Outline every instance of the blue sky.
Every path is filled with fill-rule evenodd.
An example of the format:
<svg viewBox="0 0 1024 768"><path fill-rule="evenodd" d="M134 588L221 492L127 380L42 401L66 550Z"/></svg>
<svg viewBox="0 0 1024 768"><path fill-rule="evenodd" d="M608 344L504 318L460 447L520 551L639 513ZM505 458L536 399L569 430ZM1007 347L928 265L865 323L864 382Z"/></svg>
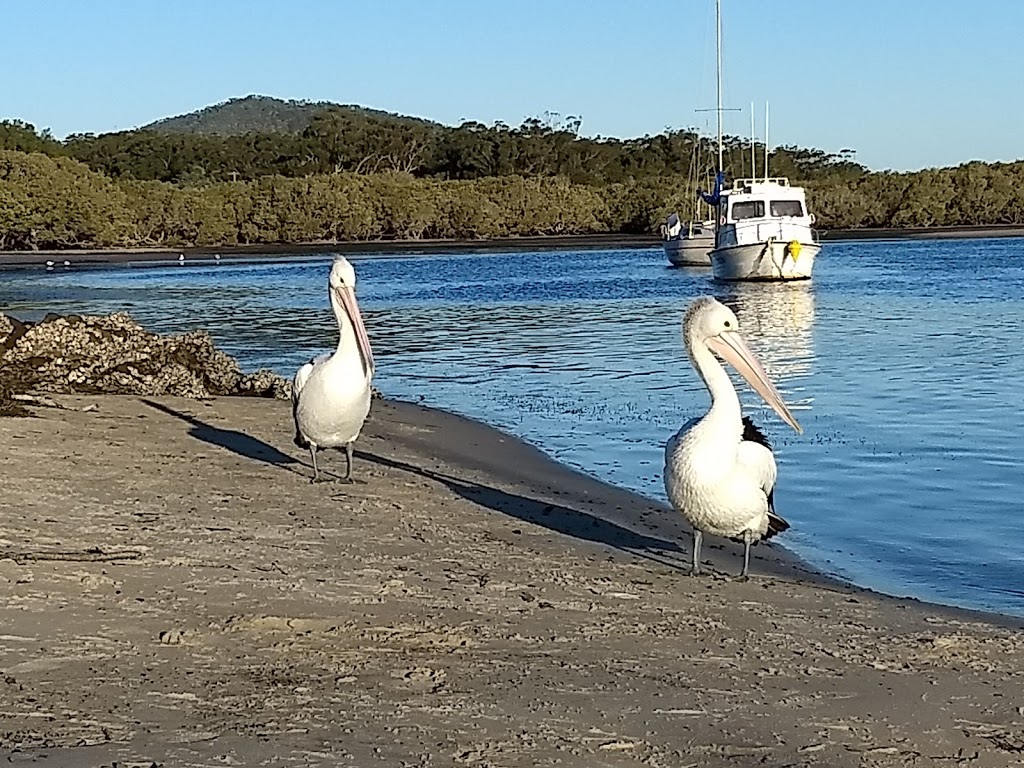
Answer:
<svg viewBox="0 0 1024 768"><path fill-rule="evenodd" d="M713 128L713 115L694 110L715 105L713 0L529 0L504 4L480 0L312 0L228 2L224 0L50 0L4 4L4 75L0 82L0 117L23 119L58 135L126 129L248 93L357 104L456 124L466 119L513 124L548 111L582 116L582 134L633 138L675 127ZM757 135L763 135L764 101L771 101L770 143L857 150L857 160L874 169L906 169L1024 158L1024 44L1024 2L937 0L724 0L725 103L742 111L725 115L727 133L749 135L751 101L757 102Z"/></svg>

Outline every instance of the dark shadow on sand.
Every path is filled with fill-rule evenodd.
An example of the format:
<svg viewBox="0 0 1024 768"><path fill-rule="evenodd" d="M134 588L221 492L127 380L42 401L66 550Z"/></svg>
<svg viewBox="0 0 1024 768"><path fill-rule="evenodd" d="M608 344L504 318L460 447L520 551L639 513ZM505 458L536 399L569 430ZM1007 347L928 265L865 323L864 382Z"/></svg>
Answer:
<svg viewBox="0 0 1024 768"><path fill-rule="evenodd" d="M270 444L239 431L222 429L207 423L190 414L184 413L163 404L144 398L140 398L141 402L157 410L181 420L191 425L189 431L190 436L202 441L228 450L246 458L285 468L295 472L299 470L287 465L302 464L294 458L282 452Z"/></svg>
<svg viewBox="0 0 1024 768"><path fill-rule="evenodd" d="M579 510L473 483L358 449L355 453L356 459L412 473L443 484L456 494L474 503L511 517L546 528L558 533L605 545L643 557L673 568L683 567L681 563L654 555L669 553L680 553L681 549L675 542L638 533L618 524Z"/></svg>

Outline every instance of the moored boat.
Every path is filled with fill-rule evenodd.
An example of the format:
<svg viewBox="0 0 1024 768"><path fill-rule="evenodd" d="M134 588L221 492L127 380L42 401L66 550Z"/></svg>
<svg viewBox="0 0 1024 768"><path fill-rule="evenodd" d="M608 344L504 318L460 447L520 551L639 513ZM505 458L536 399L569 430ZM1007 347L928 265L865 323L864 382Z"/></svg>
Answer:
<svg viewBox="0 0 1024 768"><path fill-rule="evenodd" d="M714 280L720 281L771 280L795 280L811 278L814 262L821 248L817 233L813 230L814 216L808 212L804 188L790 185L785 177L761 179L736 179L731 188L721 192L719 226L717 230L715 246L710 253Z"/></svg>
<svg viewBox="0 0 1024 768"><path fill-rule="evenodd" d="M714 246L714 220L698 221L694 220L683 222L676 213L672 213L661 227L662 244L667 258L673 266L710 266L709 252Z"/></svg>
<svg viewBox="0 0 1024 768"><path fill-rule="evenodd" d="M715 244L710 253L713 279L724 282L747 281L799 280L811 278L815 259L821 249L819 238L813 229L814 217L808 210L804 188L791 185L786 177L769 177L768 168L769 158L767 105L765 119L765 165L763 177L757 177L753 149L753 121L751 138L752 146L751 178L736 178L730 188L725 188L722 143L722 61L721 0L716 0L717 64L718 169L713 193L701 193L702 200L717 209Z"/></svg>

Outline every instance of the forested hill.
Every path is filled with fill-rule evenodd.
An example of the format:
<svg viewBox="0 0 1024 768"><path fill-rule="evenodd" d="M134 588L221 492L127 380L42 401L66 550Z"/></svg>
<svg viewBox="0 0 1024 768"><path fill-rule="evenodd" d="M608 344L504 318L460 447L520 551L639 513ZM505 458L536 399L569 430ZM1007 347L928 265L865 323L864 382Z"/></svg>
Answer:
<svg viewBox="0 0 1024 768"><path fill-rule="evenodd" d="M354 105L345 105L322 101L286 100L260 95L251 95L243 98L236 98L186 114L162 119L144 126L138 130L167 134L195 134L237 136L249 133L300 133L308 128L315 116L327 110L333 110L341 114L370 117L385 121L423 123L427 121Z"/></svg>
<svg viewBox="0 0 1024 768"><path fill-rule="evenodd" d="M416 118L352 106L246 97L132 130L103 134L72 134L62 143L22 122L0 122L0 148L37 151L54 156L69 156L110 177L187 184L248 180L277 175L292 178L328 173L401 171L420 178L467 180L516 175L528 177L562 177L574 183L598 186L656 177L682 175L693 185L710 183L714 152L709 138L684 129L633 139L581 137L581 118L550 113L524 120L518 127L469 121L454 127ZM834 154L815 149L779 146L772 155L772 172L801 179L854 178L866 172L847 150ZM725 137L726 172L737 175L749 172L749 150L745 138Z"/></svg>

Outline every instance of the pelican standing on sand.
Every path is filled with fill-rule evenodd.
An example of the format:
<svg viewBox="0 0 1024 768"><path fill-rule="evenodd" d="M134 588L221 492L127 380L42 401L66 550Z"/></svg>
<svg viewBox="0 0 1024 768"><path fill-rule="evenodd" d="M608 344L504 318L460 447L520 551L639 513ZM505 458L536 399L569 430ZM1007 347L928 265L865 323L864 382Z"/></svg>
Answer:
<svg viewBox="0 0 1024 768"><path fill-rule="evenodd" d="M666 443L664 482L670 502L694 528L692 574L700 574L700 552L704 532L744 542L744 560L740 578L748 578L750 545L787 529L790 525L774 512L773 493L778 468L765 436L742 413L738 395L726 371L715 355L730 363L763 398L796 432L803 432L756 357L739 334L739 323L732 310L710 297L697 298L683 317L683 338L692 363L711 394L712 406L705 416L690 421Z"/></svg>
<svg viewBox="0 0 1024 768"><path fill-rule="evenodd" d="M316 452L323 448L343 448L348 463L344 480L351 481L353 444L358 437L369 411L374 361L368 337L355 296L356 279L354 269L344 257L338 256L333 263L328 281L330 302L339 327L339 343L334 353L319 356L299 368L293 379L292 398L296 446L309 448L314 472L312 482L319 482Z"/></svg>

